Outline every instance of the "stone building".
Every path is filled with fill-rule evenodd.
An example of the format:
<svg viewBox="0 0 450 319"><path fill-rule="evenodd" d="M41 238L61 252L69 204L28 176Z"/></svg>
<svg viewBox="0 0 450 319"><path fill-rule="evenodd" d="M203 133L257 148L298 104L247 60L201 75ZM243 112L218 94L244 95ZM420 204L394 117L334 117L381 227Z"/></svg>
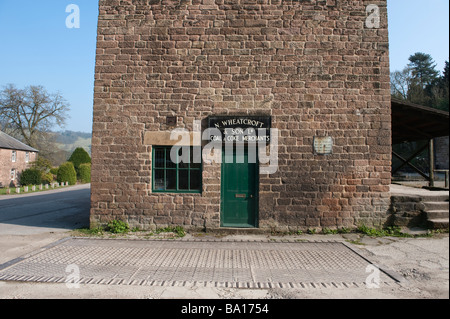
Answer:
<svg viewBox="0 0 450 319"><path fill-rule="evenodd" d="M0 187L4 187L15 186L19 184L19 177L21 172L29 167L32 162L37 160L38 150L35 149L21 142L1 131L0 132Z"/></svg>
<svg viewBox="0 0 450 319"><path fill-rule="evenodd" d="M211 230L230 227L259 228L263 230L291 230L326 227L354 227L360 224L380 225L385 222L390 203L391 135L388 38L386 1L335 0L100 0L94 100L94 117L92 147L92 175L91 226L104 224L113 219L125 220L133 227L148 229L170 225ZM226 137L243 142L245 150L239 160L238 145L228 154L224 148L207 149L212 141L221 142ZM257 149L271 154L272 161L261 161L262 152L252 161L248 136L271 143ZM186 132L178 136L175 129ZM183 145L182 152L174 147ZM216 134L226 134L216 139Z"/></svg>

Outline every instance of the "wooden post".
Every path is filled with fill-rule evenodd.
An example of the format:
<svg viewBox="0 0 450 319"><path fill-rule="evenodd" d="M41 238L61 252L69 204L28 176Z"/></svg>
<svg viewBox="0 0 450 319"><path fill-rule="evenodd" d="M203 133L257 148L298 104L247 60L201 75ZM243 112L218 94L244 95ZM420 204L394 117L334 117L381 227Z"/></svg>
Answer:
<svg viewBox="0 0 450 319"><path fill-rule="evenodd" d="M445 188L449 188L449 170L446 170L445 173L445 179L444 186Z"/></svg>
<svg viewBox="0 0 450 319"><path fill-rule="evenodd" d="M434 171L437 173L443 173L445 174L444 181L444 188L449 188L449 170L447 169L438 169Z"/></svg>
<svg viewBox="0 0 450 319"><path fill-rule="evenodd" d="M430 187L434 187L434 172L435 168L434 145L434 140L432 139L430 139L429 144L429 171L430 169L429 175L430 179L429 180L429 185Z"/></svg>

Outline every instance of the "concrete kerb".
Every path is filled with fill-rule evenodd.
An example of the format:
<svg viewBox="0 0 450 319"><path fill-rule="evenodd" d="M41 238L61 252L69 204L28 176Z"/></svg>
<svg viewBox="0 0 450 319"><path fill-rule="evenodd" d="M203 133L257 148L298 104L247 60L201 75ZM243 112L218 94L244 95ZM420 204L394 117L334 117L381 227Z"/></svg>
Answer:
<svg viewBox="0 0 450 319"><path fill-rule="evenodd" d="M79 184L71 186L69 186L61 188L50 189L46 183L45 191L29 193L17 193L13 195L0 195L0 201L2 200L27 197L33 196L37 196L56 193L61 192L69 191L79 189L89 188L91 184L87 183L89 184Z"/></svg>

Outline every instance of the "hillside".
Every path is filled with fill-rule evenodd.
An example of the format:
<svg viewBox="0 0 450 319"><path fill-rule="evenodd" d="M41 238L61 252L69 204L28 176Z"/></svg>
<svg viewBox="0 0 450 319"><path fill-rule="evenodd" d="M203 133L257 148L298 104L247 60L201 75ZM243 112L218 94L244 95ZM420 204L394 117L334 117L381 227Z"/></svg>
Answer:
<svg viewBox="0 0 450 319"><path fill-rule="evenodd" d="M69 153L69 156L77 147L81 147L85 149L91 155L91 133L79 132L70 131L66 130L67 131L55 132L55 136L56 144L58 148Z"/></svg>

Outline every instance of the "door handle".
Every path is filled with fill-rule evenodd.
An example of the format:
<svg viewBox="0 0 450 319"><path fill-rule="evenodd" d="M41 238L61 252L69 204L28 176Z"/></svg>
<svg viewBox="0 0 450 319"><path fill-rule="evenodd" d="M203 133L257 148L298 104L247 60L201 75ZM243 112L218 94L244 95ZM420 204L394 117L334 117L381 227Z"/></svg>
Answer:
<svg viewBox="0 0 450 319"><path fill-rule="evenodd" d="M235 198L247 198L247 196L246 194L235 194ZM253 198L255 197L251 194L251 195L248 196L248 197L252 199Z"/></svg>

